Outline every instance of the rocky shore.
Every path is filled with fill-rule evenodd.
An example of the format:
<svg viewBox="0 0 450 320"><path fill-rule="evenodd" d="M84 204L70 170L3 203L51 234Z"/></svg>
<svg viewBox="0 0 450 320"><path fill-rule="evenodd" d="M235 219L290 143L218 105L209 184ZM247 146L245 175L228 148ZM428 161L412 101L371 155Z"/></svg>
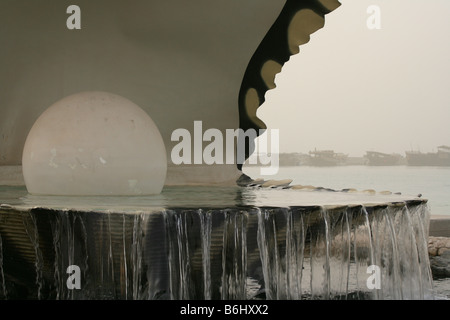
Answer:
<svg viewBox="0 0 450 320"><path fill-rule="evenodd" d="M450 278L450 237L442 237L430 236L428 240L428 250L430 262L431 270L434 278Z"/></svg>

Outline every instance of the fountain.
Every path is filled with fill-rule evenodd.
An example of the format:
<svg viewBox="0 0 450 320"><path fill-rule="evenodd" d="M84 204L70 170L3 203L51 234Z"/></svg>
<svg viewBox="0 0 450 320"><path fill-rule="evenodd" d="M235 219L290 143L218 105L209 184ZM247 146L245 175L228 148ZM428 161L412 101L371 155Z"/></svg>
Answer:
<svg viewBox="0 0 450 320"><path fill-rule="evenodd" d="M68 168L76 165L69 156L81 148L67 151L65 139L58 150L46 145L43 163L24 162L23 172L33 173L33 193L22 184L13 186L0 183L0 299L54 299L199 300L372 299L433 299L433 291L426 245L429 215L426 199L395 194L292 186L287 181L258 181L241 174L242 164L175 165L168 153L166 182L162 192L136 193L134 180L128 176L124 187L108 185L114 194L100 194L98 186L81 197L79 185L63 190L53 182L43 189L42 164L50 161L47 174L60 184L53 157L62 149L64 173L68 182L76 179ZM0 110L0 126L3 140L0 146L0 165L20 165L23 147L32 124L49 105L75 92L97 90L116 93L128 97L146 111L159 129L167 152L175 145L170 134L178 128L189 128L196 119L222 132L230 128L265 129L265 125L256 115L256 110L264 101L264 92L275 87L274 78L290 56L299 52L298 46L309 42L310 34L324 26L324 16L340 6L337 0L283 1L230 1L217 7L209 1L137 1L128 9L123 1L79 1L82 14L88 13L79 31L59 29L60 18L53 15L31 30L19 24L25 17L7 20L19 37L5 39L13 54L3 60L27 69L27 77L7 78L8 72L0 74L0 85L10 92L2 101L6 107ZM22 65L22 47L16 45L15 38L33 39L30 44L39 43L32 52L35 63ZM109 153L96 145L91 151L103 165L137 160L139 166L147 167L139 157L122 161L120 151L107 160L99 151ZM40 1L28 12L65 10L63 2ZM52 30L62 52L49 50L40 43L49 38L38 30ZM1 12L18 12L20 0L1 5ZM99 176L99 187L108 183L111 172L121 177L114 167ZM43 125L44 133L57 142L61 131L44 132L51 125ZM245 158L251 155L254 143L251 138L245 150ZM32 150L40 151L41 140L30 138L36 142ZM35 159L33 153L26 151L23 159ZM29 92L18 99L14 92L24 92L25 87ZM65 138L75 137L72 130ZM159 153L155 159L166 159ZM133 148L138 155L142 148ZM83 173L83 178L94 178Z"/></svg>
<svg viewBox="0 0 450 320"><path fill-rule="evenodd" d="M0 258L1 294L3 298L52 299L337 299L432 299L433 293L426 243L429 214L425 200L408 198L400 195L368 195L361 192L296 190L291 188L238 187L167 187L159 196L111 198L46 197L29 195L24 188L17 187L12 193L22 195L0 208ZM80 268L81 290L69 289L67 267L74 265ZM379 278L370 280L374 266L378 268Z"/></svg>

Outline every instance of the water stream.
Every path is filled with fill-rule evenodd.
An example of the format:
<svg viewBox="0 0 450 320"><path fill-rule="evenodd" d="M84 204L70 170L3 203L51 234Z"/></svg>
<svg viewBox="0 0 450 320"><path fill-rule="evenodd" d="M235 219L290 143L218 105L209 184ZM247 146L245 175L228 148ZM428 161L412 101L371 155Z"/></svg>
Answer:
<svg viewBox="0 0 450 320"><path fill-rule="evenodd" d="M196 206L164 207L146 206L116 210L106 209L91 211L80 208L46 208L23 205L0 206L0 298L53 299L302 299L434 299L433 283L428 259L427 236L429 213L425 200L400 200L381 203L289 206L256 205L240 202L232 206L210 207L198 202ZM74 265L80 267L81 289L70 289L67 284L71 275L66 268Z"/></svg>

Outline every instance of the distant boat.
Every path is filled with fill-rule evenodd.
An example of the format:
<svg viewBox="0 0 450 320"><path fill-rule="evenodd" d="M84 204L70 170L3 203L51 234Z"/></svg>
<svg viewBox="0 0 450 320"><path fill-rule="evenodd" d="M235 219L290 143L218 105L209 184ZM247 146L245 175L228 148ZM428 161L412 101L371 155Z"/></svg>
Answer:
<svg viewBox="0 0 450 320"><path fill-rule="evenodd" d="M407 163L410 166L450 166L450 146L439 146L437 152L431 153L423 153L419 151L405 151Z"/></svg>
<svg viewBox="0 0 450 320"><path fill-rule="evenodd" d="M345 165L348 157L349 156L342 153L337 153L332 150L315 150L309 152L310 156L307 164L313 166L332 166Z"/></svg>
<svg viewBox="0 0 450 320"><path fill-rule="evenodd" d="M388 154L380 152L372 151L367 151L365 156L368 160L368 165L373 166L388 166L399 165L401 161L402 157L400 154Z"/></svg>

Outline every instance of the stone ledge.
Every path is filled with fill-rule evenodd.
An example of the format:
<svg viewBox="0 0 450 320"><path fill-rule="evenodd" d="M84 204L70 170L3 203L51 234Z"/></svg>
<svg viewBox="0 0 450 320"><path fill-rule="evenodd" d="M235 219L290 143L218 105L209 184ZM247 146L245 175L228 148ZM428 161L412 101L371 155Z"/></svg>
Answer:
<svg viewBox="0 0 450 320"><path fill-rule="evenodd" d="M429 235L435 237L450 237L450 215L445 216L443 215L432 215L430 219L429 228Z"/></svg>

